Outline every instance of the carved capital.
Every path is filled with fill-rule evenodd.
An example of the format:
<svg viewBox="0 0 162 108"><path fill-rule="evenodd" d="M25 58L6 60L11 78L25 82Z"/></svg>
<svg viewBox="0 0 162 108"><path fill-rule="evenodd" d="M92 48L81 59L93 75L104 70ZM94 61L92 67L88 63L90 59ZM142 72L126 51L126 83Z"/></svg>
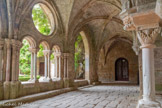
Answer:
<svg viewBox="0 0 162 108"><path fill-rule="evenodd" d="M137 54L135 55L139 55L140 48L139 45L133 45L132 47L133 51Z"/></svg>
<svg viewBox="0 0 162 108"><path fill-rule="evenodd" d="M4 46L4 42L5 43L3 39L0 38L0 50L2 50Z"/></svg>
<svg viewBox="0 0 162 108"><path fill-rule="evenodd" d="M12 49L11 48L11 40L9 39L5 39L5 43L8 50Z"/></svg>
<svg viewBox="0 0 162 108"><path fill-rule="evenodd" d="M66 58L70 56L70 53L63 53L64 58Z"/></svg>
<svg viewBox="0 0 162 108"><path fill-rule="evenodd" d="M54 52L54 54L53 52L54 56L60 57L62 55L61 52Z"/></svg>
<svg viewBox="0 0 162 108"><path fill-rule="evenodd" d="M149 29L137 31L137 34L139 41L141 44L142 45L141 48L146 47L153 47L154 41L155 43L156 38L160 32L161 29L159 28L152 28L154 29Z"/></svg>
<svg viewBox="0 0 162 108"><path fill-rule="evenodd" d="M49 56L53 53L52 52L51 50L43 50L44 56Z"/></svg>
<svg viewBox="0 0 162 108"><path fill-rule="evenodd" d="M134 24L133 19L129 16L125 17L123 20L124 26L124 30L126 30L131 31L136 29L135 25Z"/></svg>
<svg viewBox="0 0 162 108"><path fill-rule="evenodd" d="M39 50L40 49L32 48L30 46L29 51L32 53L37 53Z"/></svg>
<svg viewBox="0 0 162 108"><path fill-rule="evenodd" d="M15 39L11 40L12 47L18 49L16 50L20 50L20 49L23 45L21 41L17 40L13 40Z"/></svg>

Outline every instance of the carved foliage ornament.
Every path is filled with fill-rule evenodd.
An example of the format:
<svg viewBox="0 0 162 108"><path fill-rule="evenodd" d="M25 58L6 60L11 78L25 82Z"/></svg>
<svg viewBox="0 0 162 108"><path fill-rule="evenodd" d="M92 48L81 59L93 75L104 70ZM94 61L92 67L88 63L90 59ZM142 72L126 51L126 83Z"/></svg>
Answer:
<svg viewBox="0 0 162 108"><path fill-rule="evenodd" d="M162 30L159 28L152 28L154 29L150 29L137 31L137 35L139 40L142 45L143 46L150 45L154 44L154 43L156 39L156 38L160 32Z"/></svg>
<svg viewBox="0 0 162 108"><path fill-rule="evenodd" d="M124 30L129 30L127 31L131 30L135 30L135 28L132 18L129 16L128 16L123 19L124 26Z"/></svg>

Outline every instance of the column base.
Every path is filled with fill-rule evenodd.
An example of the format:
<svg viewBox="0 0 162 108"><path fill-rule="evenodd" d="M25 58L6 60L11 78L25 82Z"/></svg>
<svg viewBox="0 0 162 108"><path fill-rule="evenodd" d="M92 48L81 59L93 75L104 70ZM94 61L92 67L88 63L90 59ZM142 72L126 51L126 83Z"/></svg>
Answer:
<svg viewBox="0 0 162 108"><path fill-rule="evenodd" d="M70 79L64 78L64 88L66 88L70 87L69 80Z"/></svg>
<svg viewBox="0 0 162 108"><path fill-rule="evenodd" d="M8 82L4 82L4 99L6 100L10 99L10 82L6 81Z"/></svg>
<svg viewBox="0 0 162 108"><path fill-rule="evenodd" d="M16 99L19 95L19 86L20 82L18 81L15 81L11 82L10 88L11 86L10 90L11 88L10 95L10 99Z"/></svg>
<svg viewBox="0 0 162 108"><path fill-rule="evenodd" d="M34 79L30 79L30 80L27 81L33 83L38 83L39 81Z"/></svg>
<svg viewBox="0 0 162 108"><path fill-rule="evenodd" d="M53 80L51 78L41 77L39 80L39 82L51 82Z"/></svg>
<svg viewBox="0 0 162 108"><path fill-rule="evenodd" d="M62 79L58 78L52 78L52 81L60 81Z"/></svg>
<svg viewBox="0 0 162 108"><path fill-rule="evenodd" d="M3 98L4 93L3 88L3 82L0 82L0 100L4 99Z"/></svg>
<svg viewBox="0 0 162 108"><path fill-rule="evenodd" d="M18 81L14 81L12 82L4 82L4 98L5 100L10 99L14 99L18 97L19 95L19 88L20 82Z"/></svg>
<svg viewBox="0 0 162 108"><path fill-rule="evenodd" d="M136 108L161 108L161 107L160 103L155 101L151 101L147 100L147 101L142 99L140 100L139 100Z"/></svg>

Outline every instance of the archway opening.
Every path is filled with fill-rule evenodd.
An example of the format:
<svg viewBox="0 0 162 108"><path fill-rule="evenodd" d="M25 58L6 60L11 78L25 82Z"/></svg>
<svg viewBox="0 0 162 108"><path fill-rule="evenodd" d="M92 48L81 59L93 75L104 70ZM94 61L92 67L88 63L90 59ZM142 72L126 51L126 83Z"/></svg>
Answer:
<svg viewBox="0 0 162 108"><path fill-rule="evenodd" d="M19 80L23 82L26 81L33 81L34 79L34 65L35 67L34 62L34 52L36 48L36 43L33 38L29 37L25 37L22 41L23 45L21 49L20 50L19 66ZM39 76L37 76L37 79L39 79Z"/></svg>
<svg viewBox="0 0 162 108"><path fill-rule="evenodd" d="M43 41L42 43L41 41L39 48L40 46L40 49L37 55L38 57L38 63L37 61L38 68L38 72L41 77L40 77L39 81L42 82L47 82L51 80L51 76L50 71L51 71L50 66L50 58L51 52L49 44L45 41Z"/></svg>
<svg viewBox="0 0 162 108"><path fill-rule="evenodd" d="M51 59L51 76L52 80L60 80L61 78L61 51L59 46L58 45L54 45L56 46L53 46L52 50Z"/></svg>
<svg viewBox="0 0 162 108"><path fill-rule="evenodd" d="M129 64L127 59L123 58L120 58L116 60L115 65L115 80L118 81L129 81Z"/></svg>
<svg viewBox="0 0 162 108"><path fill-rule="evenodd" d="M80 79L84 79L89 80L89 47L88 40L85 33L82 31L81 31L77 37L75 43L75 78L76 80Z"/></svg>

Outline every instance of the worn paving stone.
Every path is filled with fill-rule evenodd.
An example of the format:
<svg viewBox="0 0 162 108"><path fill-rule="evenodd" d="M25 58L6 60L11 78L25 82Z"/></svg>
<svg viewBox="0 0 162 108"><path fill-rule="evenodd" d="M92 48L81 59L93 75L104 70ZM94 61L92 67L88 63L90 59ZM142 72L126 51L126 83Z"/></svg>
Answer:
<svg viewBox="0 0 162 108"><path fill-rule="evenodd" d="M102 85L104 86L96 86L88 88L80 89L80 90L67 93L57 96L50 98L37 101L33 102L28 105L16 107L17 108L57 108L135 108L138 100L139 92L139 87L135 86L106 86ZM160 102L162 102L162 96L157 96L157 100Z"/></svg>

